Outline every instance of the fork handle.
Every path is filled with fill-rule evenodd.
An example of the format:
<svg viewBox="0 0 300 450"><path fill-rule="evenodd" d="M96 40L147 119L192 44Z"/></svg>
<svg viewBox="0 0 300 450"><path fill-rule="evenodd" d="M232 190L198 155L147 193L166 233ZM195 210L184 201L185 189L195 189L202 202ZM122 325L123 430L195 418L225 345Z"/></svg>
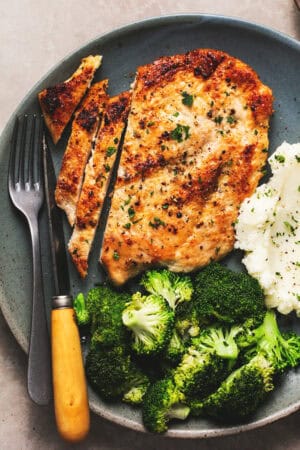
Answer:
<svg viewBox="0 0 300 450"><path fill-rule="evenodd" d="M32 244L33 274L33 292L32 305L31 328L28 361L27 383L29 395L34 402L40 405L45 405L49 403L52 397L51 368L51 362L50 339L47 326L47 321L45 308L40 251L40 243L38 221L38 217L31 217L29 222Z"/></svg>

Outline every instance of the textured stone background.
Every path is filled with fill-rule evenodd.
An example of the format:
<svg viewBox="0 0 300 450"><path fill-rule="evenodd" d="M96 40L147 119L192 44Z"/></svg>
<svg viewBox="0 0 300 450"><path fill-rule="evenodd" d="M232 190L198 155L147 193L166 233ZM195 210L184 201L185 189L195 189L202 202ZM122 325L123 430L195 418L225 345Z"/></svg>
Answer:
<svg viewBox="0 0 300 450"><path fill-rule="evenodd" d="M300 16L292 0L160 0L114 0L110 1L92 0L79 1L69 0L1 0L0 33L1 46L0 57L1 74L0 81L0 132L8 118L27 92L42 75L67 54L96 36L119 26L145 18L174 13L212 13L233 16L265 25L281 31L300 40ZM84 443L72 446L63 443L57 435L52 407L38 407L29 400L26 389L26 357L18 346L0 312L0 450L87 449L127 450L131 449L192 450L198 449L207 450L300 450L300 411L280 421L260 429L239 435L207 440L178 440L141 434L119 427L93 415L90 435Z"/></svg>

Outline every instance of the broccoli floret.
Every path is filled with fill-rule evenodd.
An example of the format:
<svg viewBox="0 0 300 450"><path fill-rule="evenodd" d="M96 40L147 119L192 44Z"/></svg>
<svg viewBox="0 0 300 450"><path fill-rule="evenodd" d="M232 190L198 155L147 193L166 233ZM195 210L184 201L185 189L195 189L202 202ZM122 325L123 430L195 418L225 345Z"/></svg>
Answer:
<svg viewBox="0 0 300 450"><path fill-rule="evenodd" d="M194 287L195 306L197 310L199 320L216 320L229 323L237 323L244 322L248 317L257 320L257 324L261 323L266 310L264 300L264 294L257 280L245 273L236 273L217 263L211 263L195 276Z"/></svg>
<svg viewBox="0 0 300 450"><path fill-rule="evenodd" d="M287 368L298 366L300 359L300 337L293 333L281 333L278 326L275 312L271 310L266 313L262 324L254 330L248 327L244 327L244 331L238 338L238 345L245 350L245 358L249 360L258 353L262 353L272 365L276 371L281 372Z"/></svg>
<svg viewBox="0 0 300 450"><path fill-rule="evenodd" d="M122 401L133 405L138 405L142 403L143 399L149 385L148 383L146 384L132 387L128 392L124 394Z"/></svg>
<svg viewBox="0 0 300 450"><path fill-rule="evenodd" d="M197 310L196 312L195 302L194 298L190 301L179 304L176 310L175 321L175 329L183 339L185 342L190 340L191 337L195 337L199 335L200 331L200 325Z"/></svg>
<svg viewBox="0 0 300 450"><path fill-rule="evenodd" d="M174 310L179 303L190 300L192 296L193 290L191 279L187 276L180 276L165 269L160 271L154 270L146 272L141 282L147 291L152 294L161 296L169 303L170 307Z"/></svg>
<svg viewBox="0 0 300 450"><path fill-rule="evenodd" d="M192 398L196 396L199 398L204 398L212 392L228 374L228 361L212 352L206 352L198 351L195 347L191 346L184 355L179 365L174 370L173 375L173 379L176 386L186 397Z"/></svg>
<svg viewBox="0 0 300 450"><path fill-rule="evenodd" d="M231 422L248 417L254 412L265 397L268 392L274 390L273 379L274 369L267 359L262 355L257 355L245 365L242 366L230 374L227 378L214 393L202 401L196 400L191 400L191 415L206 415L225 422Z"/></svg>
<svg viewBox="0 0 300 450"><path fill-rule="evenodd" d="M186 348L184 344L176 331L177 330L173 330L173 333L169 343L165 349L163 354L162 356L166 361L172 365L177 365L180 361L183 355L186 351Z"/></svg>
<svg viewBox="0 0 300 450"><path fill-rule="evenodd" d="M242 332L243 328L241 326L223 327L214 327L212 326L205 329L201 333L198 337L192 339L192 344L200 351L208 351L216 353L219 356L226 359L234 360L234 363L237 358L239 353L239 349L236 342L237 335Z"/></svg>
<svg viewBox="0 0 300 450"><path fill-rule="evenodd" d="M75 298L73 303L73 307L76 315L77 322L79 326L87 325L90 321L91 319L90 314L86 307L86 305L85 298L83 293L79 293Z"/></svg>
<svg viewBox="0 0 300 450"><path fill-rule="evenodd" d="M130 355L125 347L117 346L111 348L107 348L100 345L92 345L86 359L86 371L87 377L91 385L94 389L103 399L113 401L124 398L127 402L136 403L141 400L144 393L149 384L148 378L140 370L132 360ZM133 392L133 388L140 389L139 396Z"/></svg>
<svg viewBox="0 0 300 450"><path fill-rule="evenodd" d="M91 318L91 323L92 343L97 343L109 347L122 344L128 340L128 333L122 322L122 313L127 303L131 298L129 294L118 292L107 286L99 286L89 290L86 300L86 306Z"/></svg>
<svg viewBox="0 0 300 450"><path fill-rule="evenodd" d="M168 343L171 339L174 321L174 313L162 297L155 295L143 296L139 291L132 296L131 301L127 303L126 309L123 310L122 318L124 325L132 331L133 335L133 340L132 349L139 355L153 355L159 353Z"/></svg>
<svg viewBox="0 0 300 450"><path fill-rule="evenodd" d="M136 366L132 364L132 368L129 374L127 381L127 390L124 394L122 400L126 403L132 404L134 405L143 403L142 402L145 394L150 384L149 378Z"/></svg>
<svg viewBox="0 0 300 450"><path fill-rule="evenodd" d="M177 389L170 378L166 378L158 381L149 387L144 397L142 410L144 426L151 432L160 433L167 431L168 423L172 418L184 420L188 416L190 409L185 403L184 395Z"/></svg>

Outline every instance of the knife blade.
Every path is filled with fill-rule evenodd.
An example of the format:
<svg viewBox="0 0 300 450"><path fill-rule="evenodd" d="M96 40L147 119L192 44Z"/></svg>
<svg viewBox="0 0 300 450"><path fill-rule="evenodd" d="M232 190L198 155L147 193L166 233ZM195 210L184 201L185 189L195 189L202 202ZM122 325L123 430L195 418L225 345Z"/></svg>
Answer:
<svg viewBox="0 0 300 450"><path fill-rule="evenodd" d="M48 223L51 251L55 294L52 298L51 327L52 371L54 402L57 429L62 437L69 442L78 442L85 438L89 430L90 421L88 399L79 333L75 318L69 280L68 265L63 229L62 211L56 206L55 197L56 178L52 158L44 135L43 140L43 164L45 191L48 215Z"/></svg>
<svg viewBox="0 0 300 450"><path fill-rule="evenodd" d="M43 144L44 174L46 199L48 214L48 221L53 271L55 294L56 296L63 295L70 295L70 287L67 258L65 248L65 244L63 228L63 223L61 211L57 206L55 200L56 176L51 155L47 147L45 136L44 138Z"/></svg>

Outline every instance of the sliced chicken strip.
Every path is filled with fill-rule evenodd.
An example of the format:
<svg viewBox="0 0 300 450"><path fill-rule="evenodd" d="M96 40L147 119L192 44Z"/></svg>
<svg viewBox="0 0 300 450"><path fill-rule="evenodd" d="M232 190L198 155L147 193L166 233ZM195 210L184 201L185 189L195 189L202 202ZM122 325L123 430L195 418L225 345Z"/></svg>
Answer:
<svg viewBox="0 0 300 450"><path fill-rule="evenodd" d="M104 199L106 194L117 152L130 107L131 92L125 92L109 99L99 131L94 149L91 157L86 167L84 182L77 207L76 216L76 223L69 244L69 251L73 261L81 277L85 277L88 269L88 259L99 221Z"/></svg>
<svg viewBox="0 0 300 450"><path fill-rule="evenodd" d="M72 126L72 131L63 157L61 169L58 177L55 195L56 202L59 207L64 210L71 226L74 226L77 205L82 185L85 167L91 153L93 142L97 133L100 121L108 99L106 92L108 80L104 80L93 85L88 92L76 114Z"/></svg>
<svg viewBox="0 0 300 450"><path fill-rule="evenodd" d="M97 55L83 58L79 67L68 80L51 87L45 89L38 94L40 104L44 117L44 119L52 137L54 144L58 142L66 126L69 122L75 110L81 101L87 90L90 86L96 71L99 67L103 56Z"/></svg>

